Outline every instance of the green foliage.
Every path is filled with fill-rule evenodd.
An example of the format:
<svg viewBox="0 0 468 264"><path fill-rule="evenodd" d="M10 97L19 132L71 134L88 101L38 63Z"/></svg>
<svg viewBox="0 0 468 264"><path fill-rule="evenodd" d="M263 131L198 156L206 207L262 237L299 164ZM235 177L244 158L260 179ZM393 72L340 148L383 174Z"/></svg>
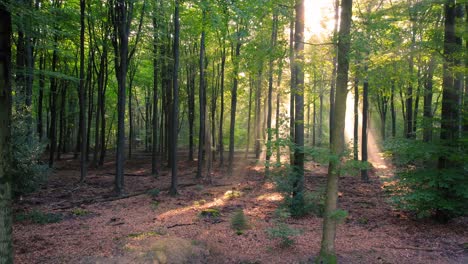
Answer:
<svg viewBox="0 0 468 264"><path fill-rule="evenodd" d="M302 234L300 230L292 228L287 223L286 225L285 221L292 216L288 208L280 207L275 212L274 227L266 229L268 236L272 239L279 239L281 247L289 247L295 243L292 237Z"/></svg>
<svg viewBox="0 0 468 264"><path fill-rule="evenodd" d="M19 222L28 221L30 221L37 224L44 224L55 223L60 222L63 218L61 214L47 213L42 212L38 210L33 210L33 211L22 213L15 215L15 220Z"/></svg>
<svg viewBox="0 0 468 264"><path fill-rule="evenodd" d="M152 211L155 211L159 206L159 201L151 201L150 206Z"/></svg>
<svg viewBox="0 0 468 264"><path fill-rule="evenodd" d="M15 112L13 119L12 126L11 155L11 160L9 172L13 180L13 192L15 196L33 192L39 188L46 182L49 171L48 166L40 162L39 159L44 151L45 145L40 143L38 139L33 135L32 137L31 124L28 124L28 118Z"/></svg>
<svg viewBox="0 0 468 264"><path fill-rule="evenodd" d="M87 210L80 208L76 208L72 210L71 213L76 216L84 216L89 214L90 212Z"/></svg>
<svg viewBox="0 0 468 264"><path fill-rule="evenodd" d="M340 209L337 209L330 214L330 218L335 221L339 223L341 223L345 220L348 215L348 212L344 210Z"/></svg>
<svg viewBox="0 0 468 264"><path fill-rule="evenodd" d="M160 190L158 189L150 189L152 190L148 190L147 193L150 197L155 198L159 196L160 192Z"/></svg>
<svg viewBox="0 0 468 264"><path fill-rule="evenodd" d="M232 200L238 198L240 198L242 194L241 193L240 191L234 190L230 190L226 192L225 191L224 197L225 199Z"/></svg>
<svg viewBox="0 0 468 264"><path fill-rule="evenodd" d="M202 210L199 214L201 217L210 218L218 218L221 214L219 210L215 208L210 208Z"/></svg>
<svg viewBox="0 0 468 264"><path fill-rule="evenodd" d="M244 210L239 210L235 212L231 218L231 227L235 230L238 235L240 235L242 234L244 230L248 228L248 221L243 211Z"/></svg>
<svg viewBox="0 0 468 264"><path fill-rule="evenodd" d="M393 184L385 188L392 193L392 201L396 204L398 208L411 211L416 213L418 218L433 216L449 218L468 214L468 166L468 154L462 150L467 148L463 146L457 147L452 147L432 142L428 143L412 140L400 140L388 141L386 147L388 154L392 156L395 162L400 167L397 174L398 180ZM452 164L451 168L437 168L438 161L441 156Z"/></svg>

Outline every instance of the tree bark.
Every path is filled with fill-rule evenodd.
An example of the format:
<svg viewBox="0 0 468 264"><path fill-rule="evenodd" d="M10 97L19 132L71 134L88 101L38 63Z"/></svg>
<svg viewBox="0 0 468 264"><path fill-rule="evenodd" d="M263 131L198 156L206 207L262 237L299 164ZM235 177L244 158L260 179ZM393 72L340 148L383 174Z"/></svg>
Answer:
<svg viewBox="0 0 468 264"><path fill-rule="evenodd" d="M205 128L206 100L206 94L205 71L205 26L206 12L202 6L203 10L202 21L203 27L200 40L199 68L200 72L199 83L199 115L200 119L199 126L199 137L198 156L197 171L196 178L202 178L203 163L205 151L204 149L205 139Z"/></svg>
<svg viewBox="0 0 468 264"><path fill-rule="evenodd" d="M237 101L238 78L240 50L241 46L241 35L240 30L238 27L236 32L235 51L235 55L233 59L234 60L233 79L233 84L231 92L232 97L231 102L231 110L230 129L229 148L228 169L228 173L232 175L233 169L234 156L235 146L235 141L234 143L235 137L235 128ZM239 27L239 25L236 26Z"/></svg>
<svg viewBox="0 0 468 264"><path fill-rule="evenodd" d="M325 205L325 210L323 224L323 231L319 261L326 263L336 263L337 259L335 249L335 245L336 227L337 221L333 216L337 208L339 167L340 159L344 150L343 138L345 119L349 60L348 56L350 47L350 31L352 19L352 0L342 0L341 9L341 17L338 44L337 88L335 101L334 124L331 136L332 141L330 146L331 154L334 155L329 164Z"/></svg>
<svg viewBox="0 0 468 264"><path fill-rule="evenodd" d="M304 93L304 70L302 65L304 60L303 50L304 52L304 0L297 0L295 9L296 13L294 41L294 76L295 106L294 117L295 121L294 130L294 142L295 146L294 155L294 175L291 210L292 214L298 216L304 214L304 156Z"/></svg>
<svg viewBox="0 0 468 264"><path fill-rule="evenodd" d="M369 85L367 77L364 79L363 86L363 99L362 116L362 120L361 143L361 162L363 163L367 163L368 161L368 122L369 116L368 118L369 110L369 104L368 97ZM369 182L368 170L366 169L361 169L361 181L366 183ZM367 64L365 67L365 72L367 72Z"/></svg>
<svg viewBox="0 0 468 264"><path fill-rule="evenodd" d="M0 3L0 69L2 69L0 72L0 238L0 263L13 263L12 230L12 178L8 172L8 165L10 161L11 111L12 93L11 66L11 36L12 32L11 17L10 11L6 7L4 3Z"/></svg>
<svg viewBox="0 0 468 264"><path fill-rule="evenodd" d="M84 44L85 38L85 0L80 0L80 61L79 100L79 107L80 111L79 116L79 125L81 138L80 143L80 182L84 182L85 178L87 175L87 152L86 119L86 92L84 82L84 70L85 62L84 64L85 54L85 48Z"/></svg>
<svg viewBox="0 0 468 264"><path fill-rule="evenodd" d="M179 0L175 0L174 21L174 31L173 54L174 61L173 76L173 88L172 116L171 129L172 133L171 140L171 156L172 154L171 163L171 185L169 193L172 195L176 195L178 193L177 188L178 183L177 182L177 151L178 129L178 122L179 86L178 74L179 64L179 42L180 32L179 9Z"/></svg>

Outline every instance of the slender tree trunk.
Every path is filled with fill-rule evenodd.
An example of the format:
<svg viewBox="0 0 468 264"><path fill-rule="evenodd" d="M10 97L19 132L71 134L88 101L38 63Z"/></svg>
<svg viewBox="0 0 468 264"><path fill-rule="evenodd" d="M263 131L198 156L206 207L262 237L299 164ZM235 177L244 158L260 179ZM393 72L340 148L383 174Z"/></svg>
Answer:
<svg viewBox="0 0 468 264"><path fill-rule="evenodd" d="M410 17L412 31L410 51L409 62L409 74L410 78L406 92L406 98L405 102L406 108L406 133L405 137L411 139L415 137L413 129L413 117L414 119L413 112L413 81L414 63L413 52L415 44L415 39L416 31L414 17Z"/></svg>
<svg viewBox="0 0 468 264"><path fill-rule="evenodd" d="M261 114L261 93L262 73L262 69L260 69L257 76L255 87L256 88L255 95L255 122L254 126L255 150L255 157L257 160L260 158L261 146L260 140L261 128L261 120L260 122Z"/></svg>
<svg viewBox="0 0 468 264"><path fill-rule="evenodd" d="M45 83L45 79L43 71L45 70L45 57L43 53L41 53L39 61L39 90L37 106L37 131L39 138L40 141L42 141L43 135L43 102Z"/></svg>
<svg viewBox="0 0 468 264"><path fill-rule="evenodd" d="M336 47L336 45L334 48L332 61L333 67L331 79L329 105L330 103L329 120L329 140L330 146L332 141L331 136L332 138L332 132L334 128L334 123L335 96L336 83L337 69L337 61L338 51ZM335 9L334 22L335 20L333 35L334 33L334 38L336 39L338 32L339 10L339 0L335 0L335 4L334 5Z"/></svg>
<svg viewBox="0 0 468 264"><path fill-rule="evenodd" d="M395 98L394 100L395 94L395 82L393 79L391 82L391 96L390 101L391 113L391 117L392 137L395 138L396 136L396 119L395 102Z"/></svg>
<svg viewBox="0 0 468 264"><path fill-rule="evenodd" d="M369 110L369 104L368 97L369 85L367 77L364 79L363 86L363 102L362 115L361 148L361 160L364 164L368 162L368 122L369 116L368 118ZM366 183L369 182L368 170L366 169L361 169L361 180ZM365 72L367 72L367 64L365 67Z"/></svg>
<svg viewBox="0 0 468 264"><path fill-rule="evenodd" d="M11 36L12 32L11 15L4 3L0 3L0 69L2 69L0 72L0 232L1 236L0 243L0 263L13 263L12 230L12 178L8 172L8 165L10 162L11 110L12 94L11 65Z"/></svg>
<svg viewBox="0 0 468 264"><path fill-rule="evenodd" d="M106 153L107 144L106 143L106 113L105 102L106 102L105 98L108 78L108 72L107 51L108 53L107 46L107 42L105 42L103 46L103 54L102 54L104 62L104 69L103 67L104 75L104 82L102 91L101 102L100 101L101 107L101 129L100 140L101 150L99 160L99 166L103 166Z"/></svg>
<svg viewBox="0 0 468 264"><path fill-rule="evenodd" d="M353 157L356 162L359 158L359 153L358 149L359 149L358 143L359 137L359 107L359 80L357 76L355 77L354 88L354 121L353 150Z"/></svg>
<svg viewBox="0 0 468 264"><path fill-rule="evenodd" d="M177 188L177 150L178 128L178 118L179 90L178 92L179 86L178 74L179 64L179 39L180 33L179 10L179 0L175 0L174 23L174 31L173 54L174 59L173 78L173 92L172 113L171 128L172 132L171 141L171 173L172 171L171 181L170 194L175 195L178 193Z"/></svg>
<svg viewBox="0 0 468 264"><path fill-rule="evenodd" d="M206 12L203 8L203 16L202 20L203 26L200 42L199 66L200 72L199 83L200 81L199 90L199 113L200 117L199 130L199 135L198 158L198 163L196 178L202 178L203 163L204 157L205 130L206 98L205 68L205 27L204 27L206 16Z"/></svg>
<svg viewBox="0 0 468 264"><path fill-rule="evenodd" d="M65 132L65 123L66 93L67 87L63 82L62 80L61 89L60 109L59 118L60 118L59 123L59 131L60 133L58 142L57 155L57 160L60 160L63 149L65 138L64 136Z"/></svg>
<svg viewBox="0 0 468 264"><path fill-rule="evenodd" d="M433 77L435 65L435 57L431 57L431 59L429 63L424 85L424 99L423 106L424 104L423 114L424 118L423 135L423 141L428 142L432 141L433 123L432 107L433 89Z"/></svg>
<svg viewBox="0 0 468 264"><path fill-rule="evenodd" d="M80 147L80 182L84 182L85 178L87 175L87 154L86 150L87 145L86 126L86 93L84 81L84 70L85 48L84 44L85 38L85 0L80 0L80 26L81 24L80 33L80 69L79 78L80 76L79 85L79 107L80 111L79 118L79 124L81 139L79 142L81 142Z"/></svg>
<svg viewBox="0 0 468 264"><path fill-rule="evenodd" d="M272 154L272 113L273 109L272 105L273 83L273 71L274 55L270 53L269 64L269 74L268 79L269 77L267 104L268 104L267 115L267 140L266 147L267 145L266 156L266 174L268 177L269 169L269 164ZM274 9L271 42L271 48L274 52L276 46L277 36L277 28L278 18L277 11Z"/></svg>
<svg viewBox="0 0 468 264"><path fill-rule="evenodd" d="M290 122L289 126L290 130L290 139L293 140L294 138L294 131L295 117L294 110L295 110L294 106L295 92L296 92L294 89L296 85L295 83L294 62L294 27L295 23L294 16L294 11L291 16L290 27L289 49L290 69L290 77L291 75L290 84L290 110L289 108L290 116ZM292 151L291 149L290 158L291 165L295 162L293 161L294 157Z"/></svg>
<svg viewBox="0 0 468 264"><path fill-rule="evenodd" d="M341 9L341 18L338 42L337 90L335 101L334 124L331 136L332 141L330 147L332 155L336 156L336 159L332 159L329 164L326 195L321 248L319 256L319 261L326 263L336 263L337 259L335 249L335 241L337 220L333 216L337 208L338 188L339 166L340 158L344 150L344 146L343 137L345 120L347 89L349 62L348 56L350 47L350 32L352 17L352 0L342 0Z"/></svg>
<svg viewBox="0 0 468 264"><path fill-rule="evenodd" d="M303 151L304 143L304 70L302 65L304 58L303 52L304 50L304 0L297 0L295 9L296 13L294 41L294 51L295 55L294 59L295 99L295 112L294 141L295 145L294 156L294 175L291 210L292 214L298 216L304 214L304 149Z"/></svg>
<svg viewBox="0 0 468 264"><path fill-rule="evenodd" d="M56 112L57 106L56 107L57 96L57 79L54 77L52 77L50 87L50 116L51 114L50 121L50 137L49 160L49 168L53 167L55 151L56 151L57 140L56 137L56 116L57 116ZM58 43L58 38L56 34L54 37L54 48L52 62L52 72L56 72L58 57L57 47Z"/></svg>
<svg viewBox="0 0 468 264"><path fill-rule="evenodd" d="M248 112L247 131L247 141L245 154L245 158L247 158L249 150L250 145L250 141L251 133L250 135L251 129L251 114L252 102L252 98L253 86L254 86L252 77L250 75L249 78L249 93Z"/></svg>
<svg viewBox="0 0 468 264"><path fill-rule="evenodd" d="M157 177L158 173L157 166L158 161L157 156L158 148L157 150L158 134L158 99L159 101L158 94L158 73L159 63L158 54L159 56L158 49L158 40L159 42L158 33L158 19L156 14L153 14L152 20L153 26L153 86L153 107L152 112L153 110L152 127L152 175Z"/></svg>
<svg viewBox="0 0 468 264"><path fill-rule="evenodd" d="M238 77L239 66L239 62L241 43L241 39L239 27L236 32L237 38L236 36L235 51L235 55L233 59L234 60L233 79L233 84L231 93L232 97L231 102L231 110L230 129L229 152L228 167L228 171L231 175L233 171L234 153L234 149L235 145L234 139L236 114L237 102Z"/></svg>

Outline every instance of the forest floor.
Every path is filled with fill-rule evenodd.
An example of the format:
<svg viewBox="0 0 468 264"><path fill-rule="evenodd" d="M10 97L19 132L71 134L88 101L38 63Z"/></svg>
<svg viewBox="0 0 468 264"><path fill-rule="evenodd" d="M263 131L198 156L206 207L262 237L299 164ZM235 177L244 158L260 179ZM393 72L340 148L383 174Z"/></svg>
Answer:
<svg viewBox="0 0 468 264"><path fill-rule="evenodd" d="M228 176L216 162L211 184L195 180L196 161L189 162L186 155L181 152L179 166L179 196L169 197L170 170L163 167L158 178L150 176L151 165L149 153L138 152L126 164L125 189L128 197L119 200L113 196L114 162L109 160L102 168L90 169L85 184L79 184L79 163L68 156L58 163L47 184L41 190L23 197L13 205L16 216L31 212L51 213L47 217L60 216L56 223L39 224L32 220L14 221L14 238L15 258L17 263L310 263L319 250L321 237L322 219L313 215L286 221L291 227L302 230L291 247L281 248L279 241L269 237L266 230L275 226L275 210L281 204L282 196L276 192L273 184L264 179L263 166L251 158L246 159L240 153L236 160L234 175ZM340 180L339 206L350 214L338 228L336 243L340 263L468 263L468 218L456 218L445 225L428 220L415 220L407 213L394 209L388 202L388 195L383 189L379 171L373 171L370 184L361 183L359 177L343 176ZM326 179L326 168L310 162L306 164L306 189L317 190L324 186ZM239 235L231 227L231 217L238 209L243 209L248 220L249 228ZM220 217L201 217L199 212L208 208L219 209ZM241 197L227 197L226 192L235 190L241 193ZM161 190L158 196L156 192L147 192L156 189Z"/></svg>

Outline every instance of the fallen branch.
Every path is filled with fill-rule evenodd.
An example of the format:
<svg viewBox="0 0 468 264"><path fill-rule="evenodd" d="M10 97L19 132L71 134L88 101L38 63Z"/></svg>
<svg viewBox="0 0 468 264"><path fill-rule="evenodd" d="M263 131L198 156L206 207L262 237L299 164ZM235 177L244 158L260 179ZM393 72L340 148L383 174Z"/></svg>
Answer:
<svg viewBox="0 0 468 264"><path fill-rule="evenodd" d="M183 223L179 224L176 224L165 227L168 229L181 226L186 226L195 225L195 223Z"/></svg>
<svg viewBox="0 0 468 264"><path fill-rule="evenodd" d="M74 202L68 205L60 207L53 208L52 210L63 210L72 208L83 205L86 205L98 203L107 202L125 199L145 194L149 191L154 189L156 188L151 188L146 190L129 194L121 196L102 197L94 198L89 198ZM198 185L195 183L188 183L184 184L179 184L178 187L188 187ZM169 187L161 190L162 191L169 191Z"/></svg>
<svg viewBox="0 0 468 264"><path fill-rule="evenodd" d="M385 246L387 247L382 246L378 248L382 248L399 249L408 250L412 250L429 251L441 251L442 249L435 248L417 247L408 246L404 247L392 246Z"/></svg>

